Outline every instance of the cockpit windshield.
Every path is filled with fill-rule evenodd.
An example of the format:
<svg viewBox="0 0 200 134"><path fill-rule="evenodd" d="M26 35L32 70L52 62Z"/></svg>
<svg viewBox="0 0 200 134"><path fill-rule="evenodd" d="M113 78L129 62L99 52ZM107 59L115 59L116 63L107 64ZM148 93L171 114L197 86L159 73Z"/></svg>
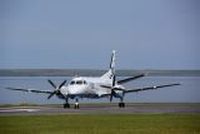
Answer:
<svg viewBox="0 0 200 134"><path fill-rule="evenodd" d="M84 82L80 80L81 81L76 81L77 86L78 85L80 85Z"/></svg>

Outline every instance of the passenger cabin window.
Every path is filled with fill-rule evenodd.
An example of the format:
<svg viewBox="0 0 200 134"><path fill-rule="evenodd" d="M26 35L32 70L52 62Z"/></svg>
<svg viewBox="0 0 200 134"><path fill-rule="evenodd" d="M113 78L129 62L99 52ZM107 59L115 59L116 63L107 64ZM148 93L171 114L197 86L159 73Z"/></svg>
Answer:
<svg viewBox="0 0 200 134"><path fill-rule="evenodd" d="M86 81L84 79L83 83L86 84Z"/></svg>

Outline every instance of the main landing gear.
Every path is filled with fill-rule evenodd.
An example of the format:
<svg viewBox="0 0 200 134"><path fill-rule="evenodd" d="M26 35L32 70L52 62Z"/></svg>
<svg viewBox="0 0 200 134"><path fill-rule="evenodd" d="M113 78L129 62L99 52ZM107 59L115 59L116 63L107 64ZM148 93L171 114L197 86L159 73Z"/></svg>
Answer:
<svg viewBox="0 0 200 134"><path fill-rule="evenodd" d="M66 103L62 106L65 108L70 108L70 104L68 103Z"/></svg>
<svg viewBox="0 0 200 134"><path fill-rule="evenodd" d="M123 98L124 94L121 98L120 96L120 102L118 104L119 108L124 108L125 107L125 103L123 102Z"/></svg>
<svg viewBox="0 0 200 134"><path fill-rule="evenodd" d="M119 105L118 103L119 108L124 108L125 107L125 103L123 102L119 102Z"/></svg>
<svg viewBox="0 0 200 134"><path fill-rule="evenodd" d="M68 103L68 99L67 97L65 101L67 102L62 106L65 108L70 108L70 104Z"/></svg>

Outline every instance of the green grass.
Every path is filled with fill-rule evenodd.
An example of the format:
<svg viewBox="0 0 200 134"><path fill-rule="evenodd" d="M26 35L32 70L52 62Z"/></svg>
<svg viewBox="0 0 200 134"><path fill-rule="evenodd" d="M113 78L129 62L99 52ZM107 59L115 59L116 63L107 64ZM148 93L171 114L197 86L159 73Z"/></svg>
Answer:
<svg viewBox="0 0 200 134"><path fill-rule="evenodd" d="M54 134L52 133L61 134L100 134L104 133L109 134L169 134L196 134L200 133L200 114L146 114L114 115L110 114L106 115L99 115L47 115L15 116L0 116L0 133L3 134Z"/></svg>

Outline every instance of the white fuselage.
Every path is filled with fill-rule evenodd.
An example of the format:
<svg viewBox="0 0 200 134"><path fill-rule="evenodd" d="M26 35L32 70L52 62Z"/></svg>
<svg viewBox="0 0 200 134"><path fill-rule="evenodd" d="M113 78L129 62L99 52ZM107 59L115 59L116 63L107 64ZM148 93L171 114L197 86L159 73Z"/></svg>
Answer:
<svg viewBox="0 0 200 134"><path fill-rule="evenodd" d="M99 77L77 77L73 79L69 82L67 86L63 86L60 91L61 91L62 94L72 99L75 97L84 98L98 98L105 97L101 95L110 94L111 92L112 91L108 88L102 87L101 85L111 86L112 80L111 78ZM117 85L121 87L123 86L119 85Z"/></svg>

